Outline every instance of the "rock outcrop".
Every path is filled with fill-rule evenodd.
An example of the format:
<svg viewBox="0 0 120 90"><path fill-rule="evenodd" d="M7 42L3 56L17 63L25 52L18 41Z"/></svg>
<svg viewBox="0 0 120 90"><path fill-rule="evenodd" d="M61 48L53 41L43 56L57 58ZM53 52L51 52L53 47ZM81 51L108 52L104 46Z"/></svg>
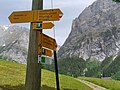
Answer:
<svg viewBox="0 0 120 90"><path fill-rule="evenodd" d="M71 33L69 35L67 39L59 51L59 57L63 57L70 56L68 57L74 56L78 56L83 58L86 59L94 58L101 61L105 59L105 57L110 56L115 56L119 53L120 49L120 3L113 2L112 0L98 0L84 10L77 18L73 20Z"/></svg>
<svg viewBox="0 0 120 90"><path fill-rule="evenodd" d="M5 29L2 25L0 28L1 35L0 36L0 58L5 59L12 61L15 61L19 63L26 64L27 54L28 48L29 34L29 30L27 28L15 26L10 26L7 28Z"/></svg>

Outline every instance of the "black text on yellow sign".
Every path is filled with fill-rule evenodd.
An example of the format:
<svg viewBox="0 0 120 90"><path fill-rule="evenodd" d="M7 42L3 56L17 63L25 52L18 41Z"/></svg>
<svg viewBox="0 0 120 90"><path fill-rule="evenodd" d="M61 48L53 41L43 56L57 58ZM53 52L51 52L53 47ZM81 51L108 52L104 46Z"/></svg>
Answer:
<svg viewBox="0 0 120 90"><path fill-rule="evenodd" d="M59 9L49 9L47 10L39 10L25 11L20 11L12 12L12 14L8 17L11 23L18 23L33 22L48 21L59 21L63 14L61 10Z"/></svg>
<svg viewBox="0 0 120 90"><path fill-rule="evenodd" d="M56 40L44 34L40 33L38 33L38 46L40 47L44 47L52 50L56 50L57 47Z"/></svg>
<svg viewBox="0 0 120 90"><path fill-rule="evenodd" d="M52 29L50 28L54 27L54 24L50 22L45 22L41 23L32 23L32 29L37 30L48 29Z"/></svg>

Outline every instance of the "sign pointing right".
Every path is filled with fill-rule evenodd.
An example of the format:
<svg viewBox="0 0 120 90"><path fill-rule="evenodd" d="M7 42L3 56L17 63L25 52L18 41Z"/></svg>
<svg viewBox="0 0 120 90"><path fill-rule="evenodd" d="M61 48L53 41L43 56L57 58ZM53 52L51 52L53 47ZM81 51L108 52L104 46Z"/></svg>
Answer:
<svg viewBox="0 0 120 90"><path fill-rule="evenodd" d="M57 46L56 40L53 38L51 38L51 37L44 34L38 33L38 46L40 47L44 47L52 50L56 50Z"/></svg>
<svg viewBox="0 0 120 90"><path fill-rule="evenodd" d="M50 29L55 26L54 25L54 24L50 22L47 22L43 23L32 23L32 28L36 30L46 29Z"/></svg>

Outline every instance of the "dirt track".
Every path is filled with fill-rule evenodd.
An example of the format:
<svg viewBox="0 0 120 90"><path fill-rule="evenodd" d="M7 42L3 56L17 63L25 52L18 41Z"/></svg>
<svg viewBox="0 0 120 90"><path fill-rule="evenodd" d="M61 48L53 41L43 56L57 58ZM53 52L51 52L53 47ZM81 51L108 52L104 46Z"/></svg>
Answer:
<svg viewBox="0 0 120 90"><path fill-rule="evenodd" d="M90 87L94 90L109 90L105 88L92 83L84 80L82 80L76 79L79 81L85 84Z"/></svg>

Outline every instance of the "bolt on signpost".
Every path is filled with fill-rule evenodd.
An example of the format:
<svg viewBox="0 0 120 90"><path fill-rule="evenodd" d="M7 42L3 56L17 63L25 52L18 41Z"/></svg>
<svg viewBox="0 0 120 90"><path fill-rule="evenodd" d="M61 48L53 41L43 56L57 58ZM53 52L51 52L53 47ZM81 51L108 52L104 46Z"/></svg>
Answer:
<svg viewBox="0 0 120 90"><path fill-rule="evenodd" d="M41 90L41 63L47 64L51 64L52 57L51 59L52 53L52 49L54 52L55 66L56 80L57 90L60 90L59 85L58 69L57 64L56 48L57 48L56 40L53 38L42 33L42 29L50 29L55 25L50 22L43 22L46 21L59 21L63 14L60 9L54 9L42 10L43 8L43 0L33 0L32 5L32 10L30 11L18 11L14 12L8 17L11 23L20 23L31 22L30 31L29 41L29 45L27 61L26 77L25 86L26 90Z"/></svg>

